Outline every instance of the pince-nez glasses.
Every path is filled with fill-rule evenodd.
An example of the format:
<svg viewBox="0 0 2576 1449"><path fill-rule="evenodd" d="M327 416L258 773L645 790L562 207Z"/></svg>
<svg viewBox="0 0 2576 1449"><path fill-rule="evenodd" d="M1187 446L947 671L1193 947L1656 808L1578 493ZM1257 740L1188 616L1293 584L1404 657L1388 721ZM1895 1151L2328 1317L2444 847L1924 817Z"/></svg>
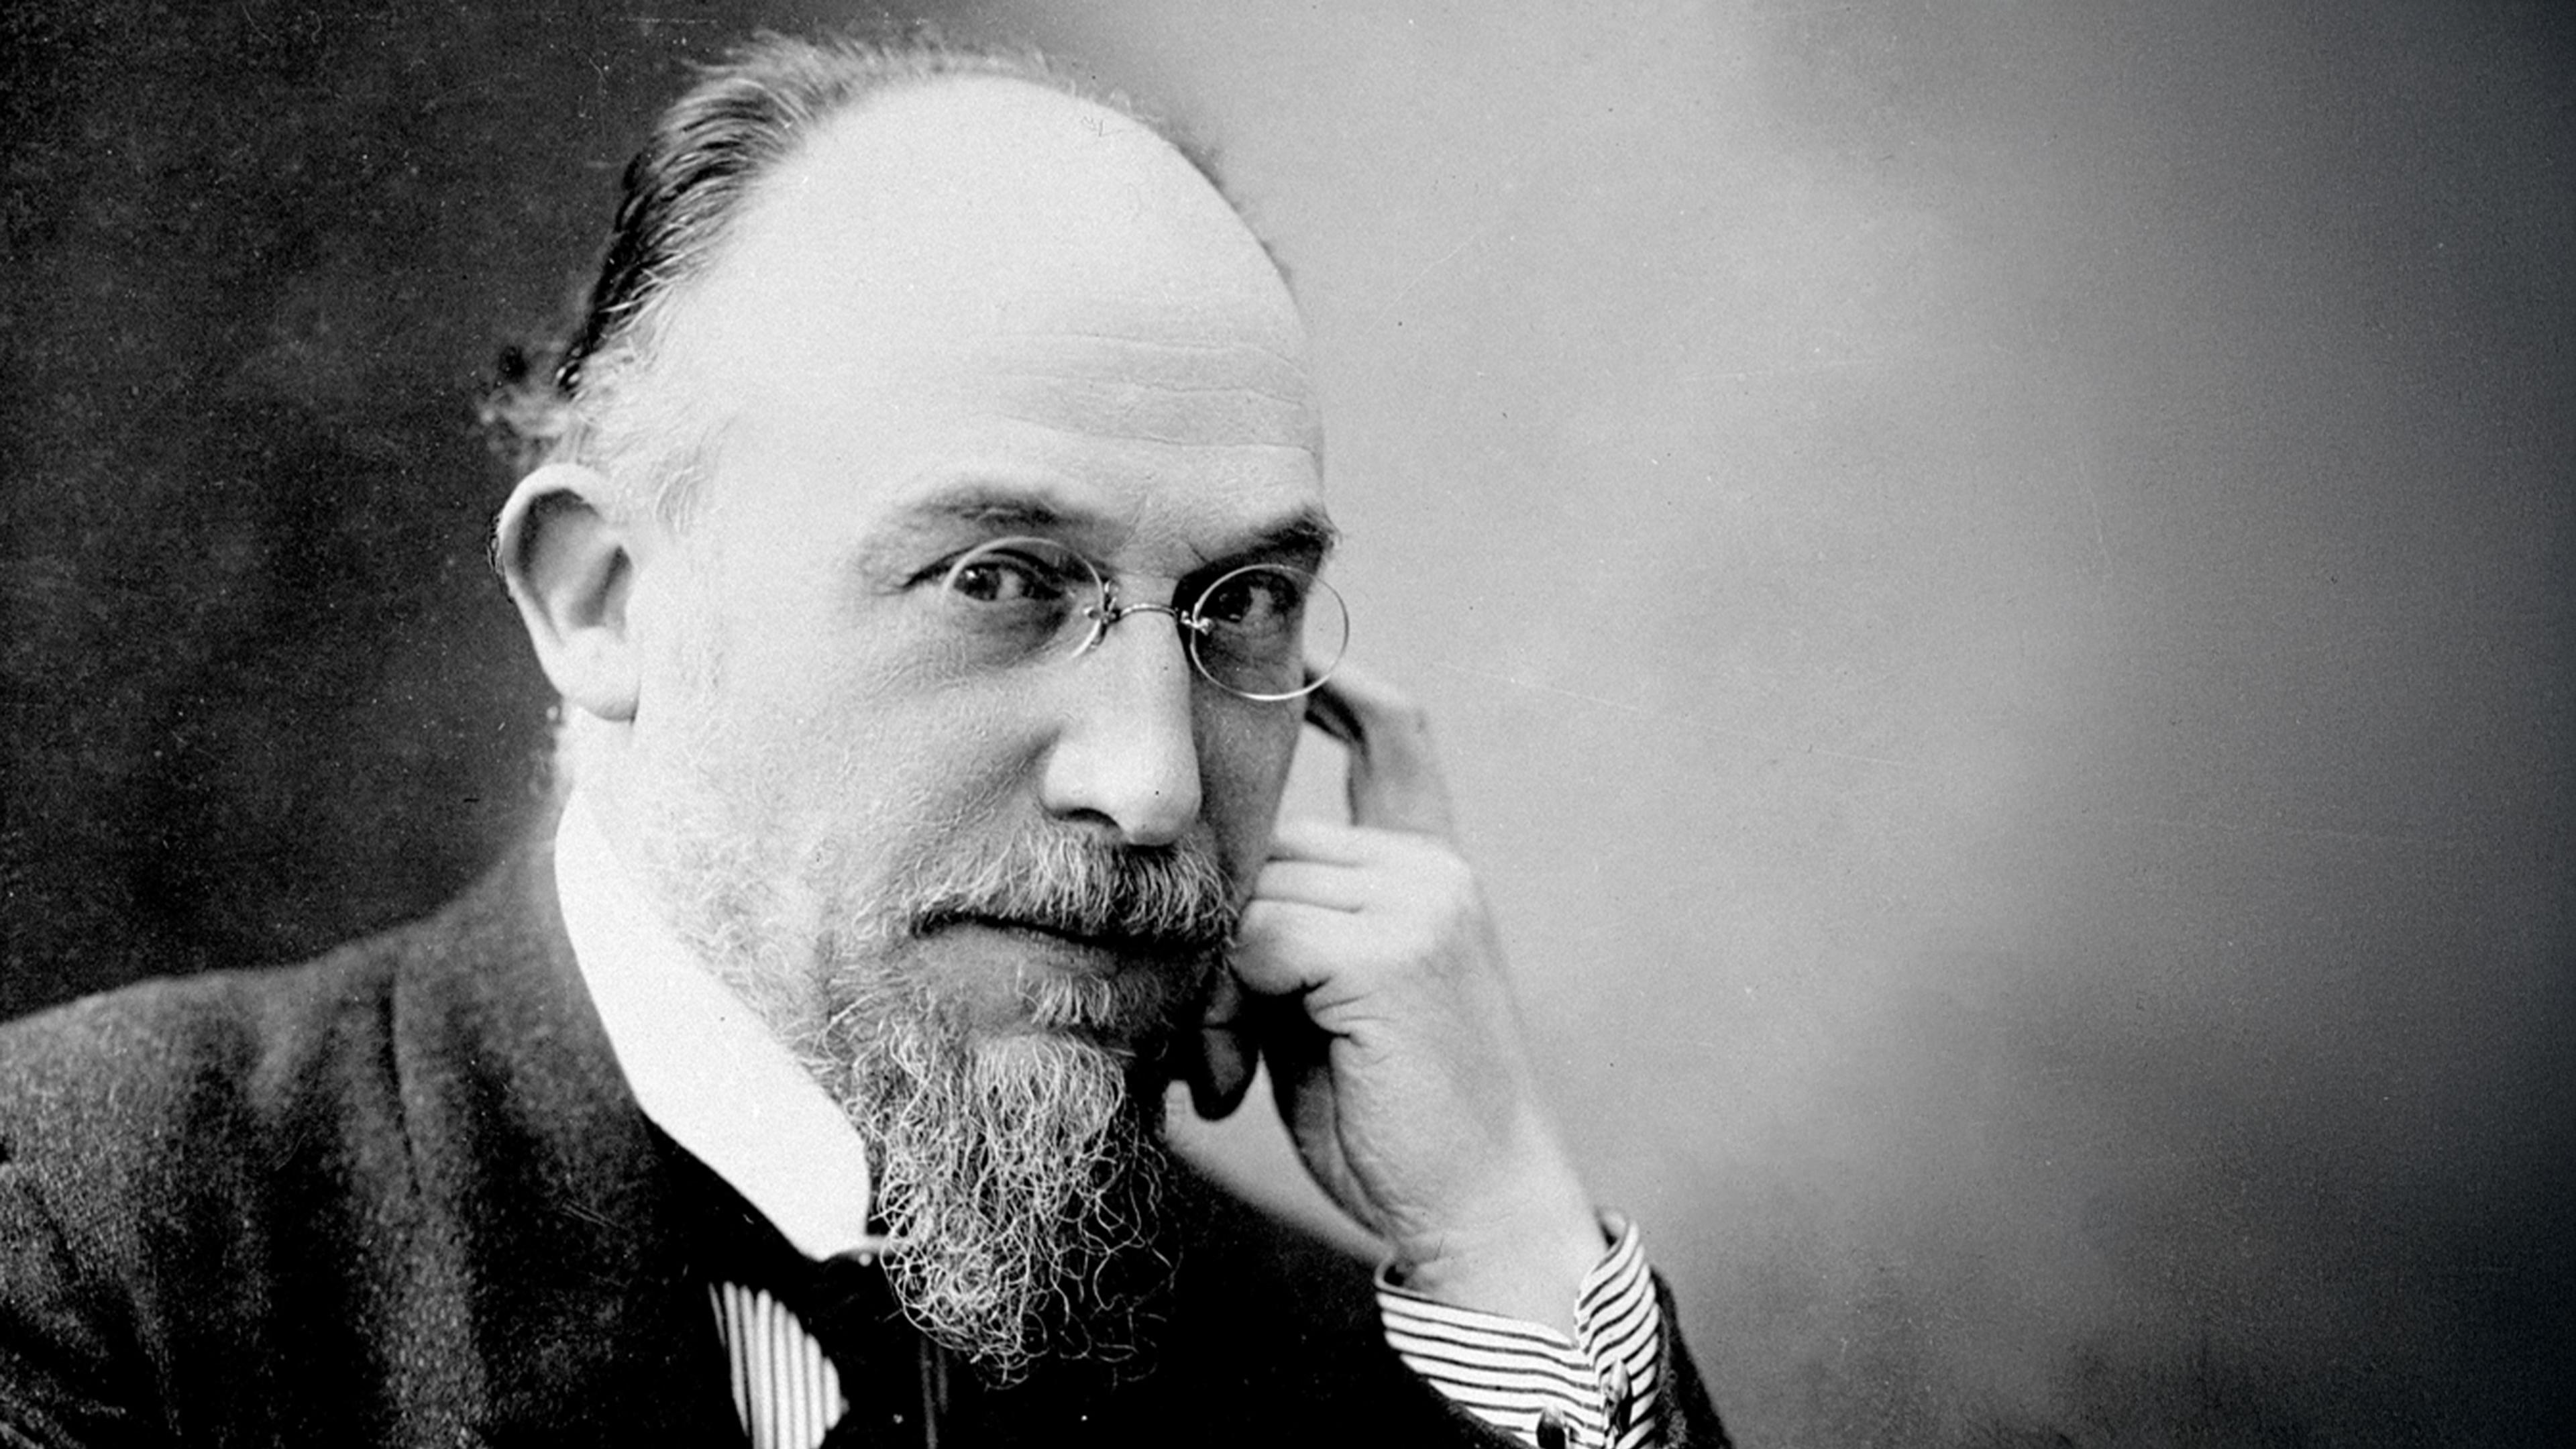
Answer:
<svg viewBox="0 0 2576 1449"><path fill-rule="evenodd" d="M942 580L939 601L945 624L976 657L998 665L1051 653L1082 654L1098 646L1117 623L1135 614L1162 613L1175 620L1197 673L1220 688L1250 701L1283 701L1302 697L1321 685L1337 665L1348 639L1348 615L1342 600L1330 586L1309 571L1273 562L1238 567L1164 604L1124 602L1096 564L1060 543L1034 536L987 541L955 560Z"/></svg>

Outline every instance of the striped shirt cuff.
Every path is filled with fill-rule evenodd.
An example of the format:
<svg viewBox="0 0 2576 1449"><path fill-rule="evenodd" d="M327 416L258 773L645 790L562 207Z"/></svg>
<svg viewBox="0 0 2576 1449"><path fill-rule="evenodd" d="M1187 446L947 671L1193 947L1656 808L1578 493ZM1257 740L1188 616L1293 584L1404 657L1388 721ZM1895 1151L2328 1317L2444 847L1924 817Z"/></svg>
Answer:
<svg viewBox="0 0 2576 1449"><path fill-rule="evenodd" d="M1617 1449L1641 1449L1656 1443L1653 1420L1662 1367L1660 1314L1634 1225L1614 1214L1604 1214L1604 1226L1615 1242L1579 1285L1575 1339L1538 1324L1444 1304L1397 1285L1383 1267L1377 1276L1377 1296L1387 1341L1407 1365L1462 1409L1534 1446L1613 1446Z"/></svg>

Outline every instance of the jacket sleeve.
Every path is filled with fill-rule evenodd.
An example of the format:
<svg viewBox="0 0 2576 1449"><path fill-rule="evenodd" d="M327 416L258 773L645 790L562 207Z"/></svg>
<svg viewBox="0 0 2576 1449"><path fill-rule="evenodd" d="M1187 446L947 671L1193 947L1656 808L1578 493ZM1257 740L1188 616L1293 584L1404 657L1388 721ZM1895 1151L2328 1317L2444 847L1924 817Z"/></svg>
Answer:
<svg viewBox="0 0 2576 1449"><path fill-rule="evenodd" d="M1655 1417L1665 1449L1731 1449L1732 1445L1696 1365L1679 1335L1677 1310L1667 1285L1658 1276L1654 1284L1663 1326L1663 1383Z"/></svg>

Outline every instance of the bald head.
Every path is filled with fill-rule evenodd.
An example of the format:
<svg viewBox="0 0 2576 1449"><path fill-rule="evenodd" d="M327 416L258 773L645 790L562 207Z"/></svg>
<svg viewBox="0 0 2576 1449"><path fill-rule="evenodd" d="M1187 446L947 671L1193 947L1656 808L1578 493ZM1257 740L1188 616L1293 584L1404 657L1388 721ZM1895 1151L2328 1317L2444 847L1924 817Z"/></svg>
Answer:
<svg viewBox="0 0 2576 1449"><path fill-rule="evenodd" d="M672 307L662 358L720 427L756 408L788 419L807 411L837 412L863 396L911 413L961 405L1027 416L1041 408L1116 416L1123 426L1179 444L1223 443L1248 428L1316 445L1303 378L1303 330L1283 282L1258 242L1202 173L1160 136L1117 111L1013 78L967 77L926 82L881 96L828 122L754 190L714 263ZM1248 382L1233 409L1200 408L1186 383L1203 375L1214 349ZM1113 338L1123 357L1115 375L1087 378L1069 394L1057 359Z"/></svg>
<svg viewBox="0 0 2576 1449"><path fill-rule="evenodd" d="M1127 265L1138 278L1160 275L1170 296L1189 288L1149 243L1157 228L1086 227L1076 238L1065 221L1156 220L1166 240L1221 238L1225 247L1259 246L1223 196L1208 158L1112 93L1095 96L1036 56L913 43L896 46L766 37L738 51L667 111L628 169L615 228L585 315L557 364L507 379L486 418L511 434L523 466L559 460L599 467L637 504L675 523L686 513L714 417L700 368L683 389L660 375L666 335L756 213L779 232L792 230L802 203L843 190L879 252L871 259L843 246L842 286L985 285L1039 275L1052 265ZM901 223L946 217L969 225L948 228L953 266L946 277L897 276L930 234ZM1053 240L1091 244L1088 257L1048 247ZM1287 300L1274 263L1260 281Z"/></svg>
<svg viewBox="0 0 2576 1449"><path fill-rule="evenodd" d="M1285 303L1285 291L1247 227L1205 174L1167 139L1118 109L1017 78L964 76L912 83L826 121L754 189L735 230L736 256L763 241L831 250L860 281L879 276L890 286L963 283L995 287L1108 277L1131 281L1139 298L1195 290L1218 278L1198 269L1213 259L1267 302Z"/></svg>

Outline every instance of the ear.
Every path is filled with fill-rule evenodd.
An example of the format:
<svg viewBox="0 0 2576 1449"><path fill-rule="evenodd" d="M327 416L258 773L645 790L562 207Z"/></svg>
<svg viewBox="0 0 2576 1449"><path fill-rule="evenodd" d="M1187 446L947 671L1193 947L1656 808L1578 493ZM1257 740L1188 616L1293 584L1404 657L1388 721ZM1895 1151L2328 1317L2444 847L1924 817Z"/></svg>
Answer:
<svg viewBox="0 0 2576 1449"><path fill-rule="evenodd" d="M627 601L635 570L632 538L607 512L608 480L591 468L555 462L524 476L503 508L496 527L493 558L522 617L542 668L567 703L610 722L631 720L636 712L639 684L638 658L627 628Z"/></svg>

